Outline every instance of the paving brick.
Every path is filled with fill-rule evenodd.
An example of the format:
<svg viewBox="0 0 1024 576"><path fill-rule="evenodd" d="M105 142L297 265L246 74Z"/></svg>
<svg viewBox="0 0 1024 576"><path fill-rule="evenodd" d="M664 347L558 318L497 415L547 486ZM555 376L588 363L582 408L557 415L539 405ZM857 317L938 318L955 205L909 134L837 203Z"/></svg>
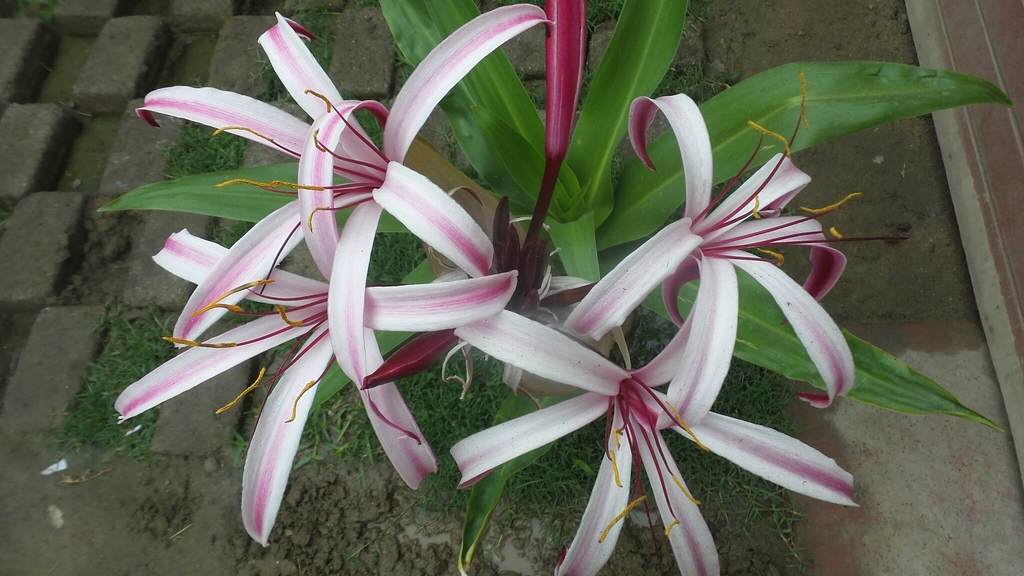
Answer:
<svg viewBox="0 0 1024 576"><path fill-rule="evenodd" d="M167 171L167 162L162 150L174 143L183 124L182 120L160 115L156 117L161 127L156 128L139 118L134 111L144 101L137 99L129 103L119 122L118 133L106 162L99 188L99 195L110 198L124 194L140 186L163 180Z"/></svg>
<svg viewBox="0 0 1024 576"><path fill-rule="evenodd" d="M94 114L106 115L121 114L131 99L142 96L155 86L170 39L169 32L159 17L152 16L129 16L110 20L102 29L85 62L73 89L74 99L86 110Z"/></svg>
<svg viewBox="0 0 1024 576"><path fill-rule="evenodd" d="M0 19L0 115L9 103L27 103L34 100L47 73L47 67L52 63L59 41L57 34L48 26L38 19L19 18L15 19Z"/></svg>
<svg viewBox="0 0 1024 576"><path fill-rule="evenodd" d="M329 76L344 94L353 96L358 99L382 99L390 94L394 72L394 41L380 8L361 7L346 10L341 15L336 32L336 39Z"/></svg>
<svg viewBox="0 0 1024 576"><path fill-rule="evenodd" d="M56 104L10 104L0 120L0 200L15 201L30 193L53 188L64 169L71 147L72 141L81 129L81 124Z"/></svg>
<svg viewBox="0 0 1024 576"><path fill-rule="evenodd" d="M546 50L545 43L546 34L544 26L537 26L511 39L502 46L505 53L517 73L526 80L536 80L545 78L545 54Z"/></svg>
<svg viewBox="0 0 1024 576"><path fill-rule="evenodd" d="M232 0L172 0L170 5L171 25L175 30L183 32L218 32L226 21L236 14L236 3Z"/></svg>
<svg viewBox="0 0 1024 576"><path fill-rule="evenodd" d="M84 235L82 220L84 196L78 193L60 192L39 192L26 197L16 207L0 240L0 267L4 279L0 286L0 303L22 307L41 306L60 289L79 263Z"/></svg>
<svg viewBox="0 0 1024 576"><path fill-rule="evenodd" d="M158 266L151 258L163 248L164 243L171 234L186 229L194 235L205 236L210 223L210 218L206 216L176 212L158 211L148 211L143 214L143 226L139 233L133 238L131 251L128 257L128 279L121 298L128 306L142 308L154 307L169 310L180 309L187 301L193 289L194 285L171 274Z"/></svg>
<svg viewBox="0 0 1024 576"><path fill-rule="evenodd" d="M340 12L345 8L346 0L286 0L282 13L291 16L296 10L303 9L307 9L321 6L332 12Z"/></svg>
<svg viewBox="0 0 1024 576"><path fill-rule="evenodd" d="M150 445L150 452L168 455L185 456L201 456L216 452L232 437L231 430L238 424L241 413L241 402L218 416L216 410L230 402L252 382L252 362L245 362L162 404L155 432Z"/></svg>
<svg viewBox="0 0 1024 576"><path fill-rule="evenodd" d="M99 34L104 25L111 19L126 13L135 0L61 0L57 3L54 13L54 25L61 31L78 36L94 36Z"/></svg>
<svg viewBox="0 0 1024 576"><path fill-rule="evenodd" d="M267 57L257 43L258 37L277 22L273 16L237 16L232 18L221 28L218 40L210 63L208 83L212 87L228 90L253 97L259 97L269 86L269 77L264 71L264 66L269 66Z"/></svg>
<svg viewBox="0 0 1024 576"><path fill-rule="evenodd" d="M17 362L17 368L7 388L0 417L0 430L5 434L16 434L56 429L62 424L67 407L72 403L81 386L86 368L96 357L102 334L93 331L93 327L102 316L104 308L95 306L48 307L41 311L33 324L29 338Z"/></svg>
<svg viewBox="0 0 1024 576"><path fill-rule="evenodd" d="M609 46L615 27L615 21L603 23L597 26L591 34L589 41L589 45L587 63L588 70L596 70Z"/></svg>

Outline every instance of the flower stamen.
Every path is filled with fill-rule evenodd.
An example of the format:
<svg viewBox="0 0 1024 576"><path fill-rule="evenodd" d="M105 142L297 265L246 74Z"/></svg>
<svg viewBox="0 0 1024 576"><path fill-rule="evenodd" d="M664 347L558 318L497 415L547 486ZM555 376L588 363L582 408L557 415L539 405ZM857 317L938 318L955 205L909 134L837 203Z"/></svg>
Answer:
<svg viewBox="0 0 1024 576"><path fill-rule="evenodd" d="M267 182L262 182L246 179L232 179L215 185L216 188L219 188L237 184L246 184L265 189L282 187L287 188L318 191L325 191L327 188L319 186L307 185L278 180Z"/></svg>
<svg viewBox="0 0 1024 576"><path fill-rule="evenodd" d="M608 453L612 468L615 482L618 488L622 488L623 486L621 482L616 460L615 452L609 449Z"/></svg>
<svg viewBox="0 0 1024 576"><path fill-rule="evenodd" d="M302 396L310 389L317 384L317 380L312 380L306 384L294 401L291 416L285 423L289 423L293 422L296 418L297 414L297 405Z"/></svg>
<svg viewBox="0 0 1024 576"><path fill-rule="evenodd" d="M609 523L598 540L599 544L603 542L613 527L638 505L646 500L646 496L641 496L632 502Z"/></svg>
<svg viewBox="0 0 1024 576"><path fill-rule="evenodd" d="M232 401L218 409L214 414L218 415L226 411L236 404L244 397L256 388L260 383L266 372L266 367L262 367L259 374L254 382L242 392Z"/></svg>
<svg viewBox="0 0 1024 576"><path fill-rule="evenodd" d="M671 410L675 417L675 422L692 438L699 448L706 452L711 452L696 436L684 421L681 415L671 403L667 402L663 403Z"/></svg>
<svg viewBox="0 0 1024 576"><path fill-rule="evenodd" d="M838 231L836 227L832 227L828 230L832 236L837 239L843 239L843 235Z"/></svg>
<svg viewBox="0 0 1024 576"><path fill-rule="evenodd" d="M824 214L836 209L850 200L861 195L861 192L855 192L848 195L840 201L822 208L811 208L800 206L800 210L813 215L819 215Z"/></svg>
<svg viewBox="0 0 1024 576"><path fill-rule="evenodd" d="M306 89L304 93L308 95L311 95L320 99L326 104L326 112L329 113L331 112L333 108L332 104L328 98L322 94L310 89Z"/></svg>
<svg viewBox="0 0 1024 576"><path fill-rule="evenodd" d="M665 536L668 537L670 530L675 526L680 524L680 521L677 519L673 519L673 521L665 528L664 533Z"/></svg>
<svg viewBox="0 0 1024 576"><path fill-rule="evenodd" d="M700 506L701 502L695 499L692 495L686 488L681 481L676 475L672 475L671 478L680 489L688 500L689 500L694 504Z"/></svg>
<svg viewBox="0 0 1024 576"><path fill-rule="evenodd" d="M785 155L788 157L791 151L789 141L784 137L778 133L767 129L761 126L752 120L748 120L747 124L762 134L779 140L785 145Z"/></svg>
<svg viewBox="0 0 1024 576"><path fill-rule="evenodd" d="M759 212L760 204L759 195L757 195L753 198L754 204L752 211L752 215L754 219L760 219L762 218Z"/></svg>
<svg viewBox="0 0 1024 576"><path fill-rule="evenodd" d="M231 348L239 346L236 342L213 343L200 343L195 341L176 338L174 337L166 336L162 339L174 344L183 345L191 347L218 348Z"/></svg>
<svg viewBox="0 0 1024 576"><path fill-rule="evenodd" d="M209 304L191 314L192 318L205 313L215 308L221 307L225 306L220 304L220 301L236 293L256 287L272 283L275 280L269 279L264 279L251 282L229 290L217 298Z"/></svg>
<svg viewBox="0 0 1024 576"><path fill-rule="evenodd" d="M785 261L784 255L778 252L762 248L758 248L757 251L763 253L775 259L775 263L777 267L782 267Z"/></svg>
<svg viewBox="0 0 1024 576"><path fill-rule="evenodd" d="M280 304L275 304L275 308L281 317L284 322L290 326L295 327L300 327L304 325L302 320L293 320L289 319L286 313L286 309Z"/></svg>
<svg viewBox="0 0 1024 576"><path fill-rule="evenodd" d="M810 128L806 112L806 79L803 71L798 71L800 81L801 97L801 120L805 128L809 130Z"/></svg>

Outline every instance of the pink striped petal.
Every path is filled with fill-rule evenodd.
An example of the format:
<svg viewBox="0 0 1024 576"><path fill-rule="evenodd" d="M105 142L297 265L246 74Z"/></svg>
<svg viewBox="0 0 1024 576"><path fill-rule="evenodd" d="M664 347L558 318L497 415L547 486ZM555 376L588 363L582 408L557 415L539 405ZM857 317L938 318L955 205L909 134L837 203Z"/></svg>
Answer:
<svg viewBox="0 0 1024 576"><path fill-rule="evenodd" d="M336 251L328 301L328 315L332 341L339 366L359 388L368 372L367 366L364 324L365 287L370 257L378 223L382 209L375 202L367 202L356 207L343 228Z"/></svg>
<svg viewBox="0 0 1024 576"><path fill-rule="evenodd" d="M630 109L629 131L632 144L638 155L650 169L655 169L646 151L647 132L657 110L662 110L676 137L682 160L684 171L686 199L684 217L693 219L702 213L709 204L713 181L712 152L710 140L706 125L698 107L689 97L683 94L653 99L641 97L634 100Z"/></svg>
<svg viewBox="0 0 1024 576"><path fill-rule="evenodd" d="M806 349L826 385L830 403L836 396L844 394L853 387L855 375L852 353L841 331L825 310L800 286L781 270L771 263L748 260L742 252L736 252L729 256L734 264L749 274L769 291L793 328L797 336Z"/></svg>
<svg viewBox="0 0 1024 576"><path fill-rule="evenodd" d="M218 129L233 126L243 127L248 130L229 129L225 131L298 157L302 144L309 127L305 122L269 104L232 92L211 88L194 88L182 86L155 89L146 96L143 106L137 109L137 114L154 126L158 125L151 114L159 113L203 124Z"/></svg>
<svg viewBox="0 0 1024 576"><path fill-rule="evenodd" d="M701 238L690 232L690 220L685 218L667 226L625 258L593 288L570 315L565 323L567 327L598 340L613 328L622 324L629 315L655 287L676 270L683 261L701 243Z"/></svg>
<svg viewBox="0 0 1024 576"><path fill-rule="evenodd" d="M306 383L318 381L333 357L333 351L326 335L327 325L322 325L311 335L300 356L273 388L263 406L246 455L242 482L242 517L244 526L251 537L266 546L283 498L305 423L317 389L317 384L306 390Z"/></svg>
<svg viewBox="0 0 1024 576"><path fill-rule="evenodd" d="M686 485L660 433L644 431L651 443L650 447L645 441L638 441L640 454L649 479L663 524L667 527L676 519L680 522L669 529L667 536L671 545L681 574L697 576L716 576L720 574L719 558L712 535L698 507L688 499L673 479L677 479L685 489ZM662 460L661 453L668 457Z"/></svg>
<svg viewBox="0 0 1024 576"><path fill-rule="evenodd" d="M629 377L627 372L596 352L560 332L517 314L504 310L487 319L457 328L455 334L490 356L541 377L604 395L614 395L618 393L620 382Z"/></svg>
<svg viewBox="0 0 1024 576"><path fill-rule="evenodd" d="M810 177L794 165L790 159L780 154L774 157L716 207L705 219L694 226L694 230L710 241L726 231L731 226L722 226L723 222L738 222L753 215L753 211L756 206L759 211L771 212L780 209L803 189L811 181Z"/></svg>
<svg viewBox="0 0 1024 576"><path fill-rule="evenodd" d="M681 263L677 270L667 277L662 286L662 300L670 318L678 326L682 325L684 321L680 314L678 300L681 289L688 283L699 278L699 266L698 259L701 255L701 250L696 250Z"/></svg>
<svg viewBox="0 0 1024 576"><path fill-rule="evenodd" d="M417 285L409 285L390 287L371 287L367 289L364 314L364 325L377 330L392 331L422 332L452 329L490 317L503 309L515 291L517 271L474 279Z"/></svg>
<svg viewBox="0 0 1024 576"><path fill-rule="evenodd" d="M285 17L277 13L278 23L260 36L258 42L264 49L277 75L293 98L311 118L317 118L327 112L327 105L320 97L306 93L307 90L317 93L333 103L339 103L343 100L336 88Z"/></svg>
<svg viewBox="0 0 1024 576"><path fill-rule="evenodd" d="M615 455L614 465L609 455L604 456L587 506L581 519L580 526L573 540L556 567L555 576L587 576L596 574L611 556L622 528L626 521L625 517L615 522L616 517L628 506L631 487L632 453L628 443L623 442L619 447L613 443L606 448ZM622 429L623 423L617 409L612 424L612 429Z"/></svg>
<svg viewBox="0 0 1024 576"><path fill-rule="evenodd" d="M341 133L346 128L343 121L336 113L319 117L313 124L306 139L298 169L298 184L325 189L319 190L300 188L297 193L303 234L312 257L324 278L330 278L334 255L339 236L335 214L331 209L334 205L334 191L328 188L334 183L334 158L331 153L336 149Z"/></svg>
<svg viewBox="0 0 1024 576"><path fill-rule="evenodd" d="M392 107L392 113L384 132L384 153L391 161L402 162L413 140L431 112L444 96L481 60L508 40L539 23L546 22L543 10L536 6L520 4L498 8L477 17L461 27L436 46L416 68L397 96Z"/></svg>
<svg viewBox="0 0 1024 576"><path fill-rule="evenodd" d="M459 488L464 487L479 479L490 470L499 465L558 439L588 424L606 413L609 406L609 398L598 394L584 394L551 406L502 423L472 435L454 445L450 450L463 475Z"/></svg>
<svg viewBox="0 0 1024 576"><path fill-rule="evenodd" d="M711 412L698 422L691 424L691 429L698 439L711 451L731 461L737 465L759 476L790 490L824 501L850 506L857 506L853 499L853 476L838 466L834 460L800 441L772 429ZM692 440L690 436L679 429L674 429Z"/></svg>
<svg viewBox="0 0 1024 576"><path fill-rule="evenodd" d="M704 258L701 262L701 282L695 302L687 321L690 325L688 343L680 359L679 368L669 386L667 394L670 403L677 408L686 422L698 420L709 410L717 397L729 369L735 343L738 320L738 285L735 270L728 260L713 258Z"/></svg>
<svg viewBox="0 0 1024 576"><path fill-rule="evenodd" d="M582 80L586 48L586 15L584 0L549 0L545 6L546 15L551 23L546 41L546 67L547 71L546 94L546 122L545 155L547 159L564 160L569 144Z"/></svg>
<svg viewBox="0 0 1024 576"><path fill-rule="evenodd" d="M430 446L394 383L386 383L369 389L361 389L360 394L370 422L385 452L398 473L410 488L417 489L424 477L437 470L437 461ZM383 364L383 358L372 331L366 328L365 333L367 365L369 372L373 372Z"/></svg>
<svg viewBox="0 0 1024 576"><path fill-rule="evenodd" d="M130 418L184 392L256 355L308 332L311 327L293 327L287 324L277 315L255 320L209 340L210 343L245 342L256 339L260 340L248 344L224 348L191 348L166 362L124 390L116 401L114 407L121 415L122 420ZM322 312L322 308L294 315L291 319L302 320Z"/></svg>
<svg viewBox="0 0 1024 576"><path fill-rule="evenodd" d="M215 264L204 281L198 285L185 306L174 327L174 336L181 339L194 340L228 311L222 308L214 308L201 313L196 313L214 303L235 304L245 297L247 291L241 291L225 296L229 291L252 282L268 278L275 267L303 239L296 229L298 225L298 205L293 202L280 208L259 222L229 249L227 255Z"/></svg>
<svg viewBox="0 0 1024 576"><path fill-rule="evenodd" d="M839 279L845 269L846 261L845 255L838 250L831 247L826 244L812 246L810 257L813 266L812 271L802 286L815 300L819 300L827 294Z"/></svg>
<svg viewBox="0 0 1024 576"><path fill-rule="evenodd" d="M373 194L374 199L413 233L472 277L487 276L493 255L493 246L486 234L467 212L442 190L427 178L397 162L390 162L384 183Z"/></svg>

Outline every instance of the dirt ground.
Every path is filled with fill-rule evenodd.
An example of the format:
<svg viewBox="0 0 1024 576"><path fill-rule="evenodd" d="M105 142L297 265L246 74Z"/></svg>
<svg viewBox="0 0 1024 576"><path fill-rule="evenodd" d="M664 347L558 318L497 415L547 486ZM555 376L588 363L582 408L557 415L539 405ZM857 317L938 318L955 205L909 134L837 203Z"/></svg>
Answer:
<svg viewBox="0 0 1024 576"><path fill-rule="evenodd" d="M0 439L0 575L83 575L194 574L198 575L383 574L446 574L456 572L455 549L462 520L456 515L443 516L415 507L416 495L403 488L386 464L327 468L308 465L293 475L269 547L263 549L244 533L239 513L241 470L230 447L202 461L163 457L145 465L100 453L69 453L68 477L38 475L62 455L53 438ZM931 120L927 117L902 121L797 154L795 162L815 179L800 201L811 206L827 205L855 190L865 195L827 217L825 223L852 237L908 237L904 241L878 241L842 245L851 262L845 277L823 303L842 322L973 319L976 312ZM713 0L704 30L708 69L745 78L773 66L792 61L857 59L917 63L905 11L901 0L764 0ZM800 573L791 551L764 521L749 526L740 518L721 518L705 509L721 554L723 574L779 576ZM112 233L118 224L132 225L130 217L90 217L86 263L62 304L104 303L112 293L127 233ZM497 526L491 534L502 543L475 565L473 574L549 573L559 546L543 541L543 530ZM602 574L672 574L677 572L663 537L652 539L646 527L630 525L623 533L614 556ZM8 366L27 336L31 318L8 313L0 318L0 361ZM804 271L801 257L789 259L794 275Z"/></svg>

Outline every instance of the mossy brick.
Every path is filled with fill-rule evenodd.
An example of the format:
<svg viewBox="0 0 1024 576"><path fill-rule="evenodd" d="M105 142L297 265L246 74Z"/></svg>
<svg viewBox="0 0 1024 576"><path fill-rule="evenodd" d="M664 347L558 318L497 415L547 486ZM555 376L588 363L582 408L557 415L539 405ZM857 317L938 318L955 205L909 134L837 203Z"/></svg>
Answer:
<svg viewBox="0 0 1024 576"><path fill-rule="evenodd" d="M346 7L346 0L285 0L284 8L280 11L285 15L292 16L297 10L304 9L308 9L322 7L332 12L340 12Z"/></svg>
<svg viewBox="0 0 1024 576"><path fill-rule="evenodd" d="M536 26L509 40L502 46L503 50L517 74L525 80L537 80L545 78L546 60L546 34L544 26Z"/></svg>
<svg viewBox="0 0 1024 576"><path fill-rule="evenodd" d="M241 402L220 414L216 414L217 409L228 404L252 382L252 362L244 362L163 403L150 446L150 451L159 454L181 456L201 456L215 453L231 439L233 428L239 423L241 412Z"/></svg>
<svg viewBox="0 0 1024 576"><path fill-rule="evenodd" d="M56 104L10 104L0 120L0 200L16 201L31 193L53 188L64 170L73 140L81 129L81 124L73 117Z"/></svg>
<svg viewBox="0 0 1024 576"><path fill-rule="evenodd" d="M61 192L39 192L24 198L15 208L0 242L0 268L3 272L3 280L0 284L0 304L16 307L41 307L61 288L79 263L84 233L82 218L85 197L79 193Z"/></svg>
<svg viewBox="0 0 1024 576"><path fill-rule="evenodd" d="M587 63L587 69L591 71L595 71L599 65L604 55L607 50L614 32L616 23L613 21L599 24L590 35Z"/></svg>
<svg viewBox="0 0 1024 576"><path fill-rule="evenodd" d="M170 39L169 31L160 18L153 16L128 16L109 20L103 27L81 70L73 90L75 100L83 108L91 113L99 115L114 115L123 112L128 102L134 98L141 97L155 86Z"/></svg>
<svg viewBox="0 0 1024 576"><path fill-rule="evenodd" d="M236 3L232 0L171 0L170 9L170 19L172 28L181 32L218 32L228 19L236 14Z"/></svg>
<svg viewBox="0 0 1024 576"><path fill-rule="evenodd" d="M163 248L168 236L184 229L197 236L205 237L210 224L210 218L206 216L179 212L161 211L148 211L143 213L143 225L140 231L133 235L131 252L128 257L128 279L121 298L128 306L140 308L159 308L165 310L177 310L184 306L194 287L191 283L177 277L157 265L151 258Z"/></svg>
<svg viewBox="0 0 1024 576"><path fill-rule="evenodd" d="M167 160L162 151L174 143L183 124L181 120L161 115L155 115L160 127L153 127L137 116L134 110L144 102L140 99L130 101L119 122L118 133L106 162L99 189L99 195L108 198L119 196L141 186L163 180L167 171Z"/></svg>
<svg viewBox="0 0 1024 576"><path fill-rule="evenodd" d="M227 21L220 31L209 68L208 84L213 87L235 92L253 97L258 97L269 88L269 76L263 67L270 67L267 57L257 42L259 37L276 23L274 16L236 16Z"/></svg>
<svg viewBox="0 0 1024 576"><path fill-rule="evenodd" d="M136 0L60 0L56 5L53 18L54 24L60 31L77 36L94 36L100 33L105 24L114 17L123 15L129 11Z"/></svg>
<svg viewBox="0 0 1024 576"><path fill-rule="evenodd" d="M386 21L380 8L360 7L345 10L339 19L329 76L343 94L352 96L358 99L382 99L390 94L394 73L394 41Z"/></svg>
<svg viewBox="0 0 1024 576"><path fill-rule="evenodd" d="M102 317L103 308L95 305L43 308L34 321L29 338L18 359L14 373L7 387L0 416L0 430L4 434L24 434L60 428L67 409L73 402L83 383L83 377L88 366L95 358L101 341L101 334L92 329Z"/></svg>
<svg viewBox="0 0 1024 576"><path fill-rule="evenodd" d="M52 62L59 43L59 37L51 28L38 19L32 18L23 18L9 19L0 19L0 115L9 103L28 103L34 100Z"/></svg>

